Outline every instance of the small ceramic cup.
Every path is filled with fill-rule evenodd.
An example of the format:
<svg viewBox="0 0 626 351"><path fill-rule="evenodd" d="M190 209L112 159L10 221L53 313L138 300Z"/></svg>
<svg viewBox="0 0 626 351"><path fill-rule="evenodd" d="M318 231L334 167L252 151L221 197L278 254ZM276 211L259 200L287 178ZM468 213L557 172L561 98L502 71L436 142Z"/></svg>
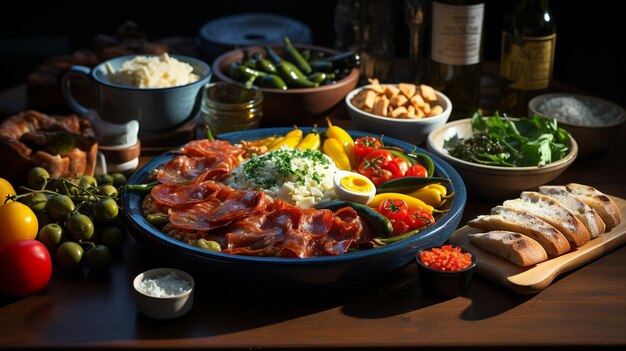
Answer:
<svg viewBox="0 0 626 351"><path fill-rule="evenodd" d="M72 66L63 75L61 81L61 89L66 101L70 108L80 115L87 116L90 110L78 102L72 93L71 85L73 79L82 79L88 81L94 99L95 109L100 118L105 121L116 124L125 124L136 119L140 125L140 133L172 130L199 116L203 87L209 82L211 75L210 65L201 60L190 57L175 55L170 56L193 67L193 72L200 77L197 81L185 85L163 88L141 88L110 83L108 76L107 65L115 70L119 69L123 63L137 56L156 56L154 55L128 55L111 59L101 63L92 69L84 66Z"/></svg>
<svg viewBox="0 0 626 351"><path fill-rule="evenodd" d="M461 270L445 271L432 268L424 264L420 259L420 254L424 251L431 250L434 248L431 247L420 250L417 254L416 259L418 266L418 278L421 285L424 289L435 292L448 297L454 297L460 295L467 290L469 286L474 273L477 261L476 256L471 252L462 247L461 251L462 253L471 255L471 264L466 268Z"/></svg>
<svg viewBox="0 0 626 351"><path fill-rule="evenodd" d="M194 280L192 276L185 272L174 268L155 268L137 275L133 281L133 296L138 310L143 314L149 317L157 319L169 319L179 317L185 314L193 307L194 295ZM189 288L182 293L170 296L155 296L154 292L147 291L142 285L142 282L149 279L155 281L161 280L165 284L174 281L187 281ZM159 286L162 290L172 289L171 287ZM175 274L175 279L171 274ZM162 284L158 282L156 285Z"/></svg>

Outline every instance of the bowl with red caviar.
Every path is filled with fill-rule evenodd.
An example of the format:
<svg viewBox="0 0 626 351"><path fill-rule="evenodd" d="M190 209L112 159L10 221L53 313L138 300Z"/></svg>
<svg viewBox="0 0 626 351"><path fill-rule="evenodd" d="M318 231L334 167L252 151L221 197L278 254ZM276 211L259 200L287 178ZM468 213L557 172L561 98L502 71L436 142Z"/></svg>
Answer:
<svg viewBox="0 0 626 351"><path fill-rule="evenodd" d="M476 265L477 260L475 255L470 251L464 248L450 245L443 245L438 247L425 248L418 251L417 256L419 282L424 289L442 294L449 297L459 296L466 291L470 284Z"/></svg>

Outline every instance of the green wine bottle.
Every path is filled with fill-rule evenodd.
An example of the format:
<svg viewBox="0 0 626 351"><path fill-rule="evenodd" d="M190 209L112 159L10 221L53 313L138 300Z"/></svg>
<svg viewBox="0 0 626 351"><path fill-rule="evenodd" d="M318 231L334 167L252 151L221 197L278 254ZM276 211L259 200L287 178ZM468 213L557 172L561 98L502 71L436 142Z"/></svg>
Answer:
<svg viewBox="0 0 626 351"><path fill-rule="evenodd" d="M479 108L483 33L485 4L484 0L434 0L432 5L431 49L430 71L430 84L436 89L442 92L450 98L453 108L450 120L465 118L470 118L475 110Z"/></svg>
<svg viewBox="0 0 626 351"><path fill-rule="evenodd" d="M528 112L528 103L533 97L545 93L548 89L552 79L556 40L556 24L548 5L548 0L519 0L515 8L505 17L503 26L500 71L500 111L513 116L526 116Z"/></svg>

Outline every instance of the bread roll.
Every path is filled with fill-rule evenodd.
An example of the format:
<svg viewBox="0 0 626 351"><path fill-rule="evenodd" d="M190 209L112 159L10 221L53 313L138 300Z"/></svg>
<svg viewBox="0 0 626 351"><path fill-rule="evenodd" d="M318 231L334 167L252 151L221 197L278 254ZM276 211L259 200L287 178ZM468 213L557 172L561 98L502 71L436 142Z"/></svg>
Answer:
<svg viewBox="0 0 626 351"><path fill-rule="evenodd" d="M521 193L520 198L504 201L503 206L514 208L525 211L547 222L559 230L574 247L579 247L590 241L591 237L587 229L581 221L572 213L557 201L547 196L536 192L526 191Z"/></svg>
<svg viewBox="0 0 626 351"><path fill-rule="evenodd" d="M519 233L508 231L502 231L498 230L484 233L468 234L470 242L481 249L508 260L519 266L527 267L544 261L548 258L547 254L543 247L536 241L525 235Z"/></svg>
<svg viewBox="0 0 626 351"><path fill-rule="evenodd" d="M556 200L571 212L584 224L592 238L595 238L604 233L606 227L603 221L596 211L579 198L568 192L565 186L548 185L550 186L539 186L539 192Z"/></svg>

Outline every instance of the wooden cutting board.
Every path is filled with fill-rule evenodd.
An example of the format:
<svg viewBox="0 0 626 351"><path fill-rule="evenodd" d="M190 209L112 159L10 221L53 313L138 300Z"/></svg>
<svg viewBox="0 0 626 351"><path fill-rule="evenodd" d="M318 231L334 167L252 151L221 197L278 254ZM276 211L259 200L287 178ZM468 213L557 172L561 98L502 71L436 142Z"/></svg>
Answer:
<svg viewBox="0 0 626 351"><path fill-rule="evenodd" d="M490 279L502 284L516 292L524 294L531 294L539 292L551 284L554 279L561 274L579 267L617 248L626 243L626 200L611 196L621 210L623 220L618 226L603 234L584 245L570 252L529 267L521 267L472 245L467 237L467 233L478 233L482 230L465 226L455 231L451 236L449 240L452 244L466 248L475 253L477 257L477 272Z"/></svg>

